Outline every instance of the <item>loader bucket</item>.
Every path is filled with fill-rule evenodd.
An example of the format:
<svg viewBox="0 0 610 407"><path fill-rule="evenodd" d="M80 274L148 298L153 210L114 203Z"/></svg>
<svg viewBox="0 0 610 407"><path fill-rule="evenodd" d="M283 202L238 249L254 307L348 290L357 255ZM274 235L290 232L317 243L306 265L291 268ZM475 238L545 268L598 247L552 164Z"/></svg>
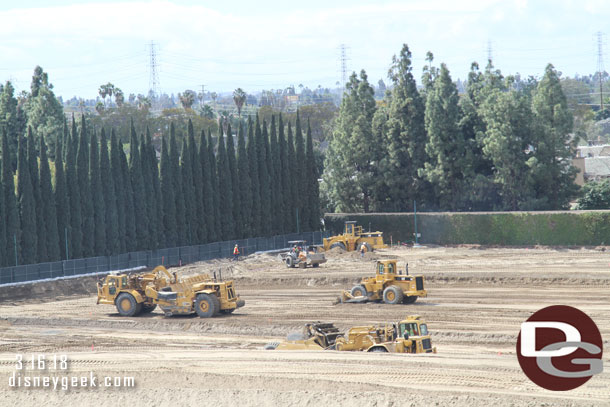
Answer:
<svg viewBox="0 0 610 407"><path fill-rule="evenodd" d="M369 298L365 296L358 296L356 297L351 295L350 291L343 290L340 297L340 302L343 303L361 303L366 302L370 299Z"/></svg>

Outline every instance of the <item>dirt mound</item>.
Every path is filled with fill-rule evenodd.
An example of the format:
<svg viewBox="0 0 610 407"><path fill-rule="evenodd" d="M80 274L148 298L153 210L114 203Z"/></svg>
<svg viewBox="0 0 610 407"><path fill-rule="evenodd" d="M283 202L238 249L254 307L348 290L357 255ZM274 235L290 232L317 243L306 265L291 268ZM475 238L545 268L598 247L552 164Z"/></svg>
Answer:
<svg viewBox="0 0 610 407"><path fill-rule="evenodd" d="M0 286L0 303L12 301L28 300L34 302L41 300L57 300L69 297L80 296L87 296L97 292L96 283L100 277L96 276L86 276L77 278L59 280L24 283L23 285L5 286Z"/></svg>

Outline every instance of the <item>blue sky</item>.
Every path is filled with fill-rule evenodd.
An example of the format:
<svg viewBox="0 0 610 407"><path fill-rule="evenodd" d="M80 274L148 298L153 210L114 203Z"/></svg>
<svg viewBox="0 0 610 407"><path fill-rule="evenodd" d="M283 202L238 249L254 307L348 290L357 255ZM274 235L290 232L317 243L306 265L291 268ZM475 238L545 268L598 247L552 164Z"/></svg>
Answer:
<svg viewBox="0 0 610 407"><path fill-rule="evenodd" d="M149 44L152 39L157 44L160 90L170 93L199 88L220 92L242 87L248 92L296 85L332 87L340 79L339 44L348 45L348 70L366 69L372 83L384 79L393 54L398 53L403 43L408 43L413 53L415 74L418 81L427 50L434 52L436 64L446 63L454 79L465 78L473 60L485 64L490 43L494 64L506 74L540 75L549 61L566 75L594 73L597 67L597 31L604 32L604 54L610 54L607 34L610 34L610 2L602 0L488 0L319 1L313 0L298 3L283 1L118 1L30 0L0 5L0 81L12 80L18 90L28 89L33 68L40 64L48 74L57 94L67 98L74 96L91 98L96 96L99 85L110 81L128 94L147 93L149 86Z"/></svg>

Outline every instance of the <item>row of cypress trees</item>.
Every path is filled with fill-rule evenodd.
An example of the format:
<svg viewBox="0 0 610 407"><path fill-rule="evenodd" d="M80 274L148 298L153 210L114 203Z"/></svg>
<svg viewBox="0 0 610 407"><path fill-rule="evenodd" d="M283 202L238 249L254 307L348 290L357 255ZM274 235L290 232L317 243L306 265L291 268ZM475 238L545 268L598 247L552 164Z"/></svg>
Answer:
<svg viewBox="0 0 610 407"><path fill-rule="evenodd" d="M160 161L149 130L138 136L132 122L128 153L113 128L109 133L89 129L84 115L78 126L73 116L70 126L66 122L62 135L55 140L55 162L49 160L45 140L28 128L27 135L19 137L16 175L12 170L8 135L3 133L0 183L0 266L7 266L123 253L133 251L190 245L319 229L320 220L318 176L309 124L304 138L299 114L293 130L292 122L285 126L281 115L269 123L256 120L240 121L235 137L229 124L220 127L224 134L214 137L202 130L197 136L190 120L180 146L174 125L161 138Z"/></svg>

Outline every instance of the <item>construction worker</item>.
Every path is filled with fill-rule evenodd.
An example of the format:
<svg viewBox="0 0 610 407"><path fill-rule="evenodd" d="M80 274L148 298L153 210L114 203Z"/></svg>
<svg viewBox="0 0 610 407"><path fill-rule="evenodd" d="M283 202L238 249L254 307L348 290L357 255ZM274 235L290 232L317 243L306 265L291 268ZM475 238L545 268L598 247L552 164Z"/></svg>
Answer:
<svg viewBox="0 0 610 407"><path fill-rule="evenodd" d="M233 259L234 261L238 261L238 258L240 253L239 249L238 244L235 244L235 246L233 252Z"/></svg>
<svg viewBox="0 0 610 407"><path fill-rule="evenodd" d="M360 252L361 258L363 258L365 253L367 249L365 243L362 243L362 244L360 248Z"/></svg>

